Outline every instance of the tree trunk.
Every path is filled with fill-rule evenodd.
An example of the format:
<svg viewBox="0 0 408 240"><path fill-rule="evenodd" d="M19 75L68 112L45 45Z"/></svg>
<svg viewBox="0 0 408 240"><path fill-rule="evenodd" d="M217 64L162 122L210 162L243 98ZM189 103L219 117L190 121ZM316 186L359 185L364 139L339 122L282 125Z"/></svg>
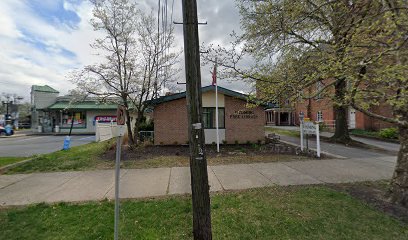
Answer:
<svg viewBox="0 0 408 240"><path fill-rule="evenodd" d="M311 98L308 99L307 110L307 118L310 118L311 120L312 114L312 104L311 100L312 102Z"/></svg>
<svg viewBox="0 0 408 240"><path fill-rule="evenodd" d="M344 104L345 95L346 89L346 83L345 79L338 79L336 80L335 89L335 101L334 105L335 117L335 132L331 139L337 142L347 143L351 141L348 130L347 118L348 110L348 106Z"/></svg>
<svg viewBox="0 0 408 240"><path fill-rule="evenodd" d="M142 121L143 117L143 113L139 112L138 111L137 117L135 122L134 131L134 142L137 144L139 141L139 133L140 125Z"/></svg>
<svg viewBox="0 0 408 240"><path fill-rule="evenodd" d="M132 131L131 120L130 111L129 111L127 106L126 105L128 104L124 105L126 106L126 122L128 135L128 138L130 145L135 145L135 144Z"/></svg>
<svg viewBox="0 0 408 240"><path fill-rule="evenodd" d="M400 204L404 206L408 206L408 127L404 126L399 126L399 130L400 148L398 155L397 162L393 175L389 192L390 197L392 202Z"/></svg>

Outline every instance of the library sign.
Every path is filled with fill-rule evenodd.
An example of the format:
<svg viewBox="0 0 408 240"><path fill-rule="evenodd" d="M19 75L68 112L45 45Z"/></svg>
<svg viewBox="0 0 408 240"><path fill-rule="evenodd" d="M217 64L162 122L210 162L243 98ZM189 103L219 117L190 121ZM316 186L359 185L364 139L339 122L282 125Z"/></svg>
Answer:
<svg viewBox="0 0 408 240"><path fill-rule="evenodd" d="M231 114L230 115L230 119L257 119L258 117L253 110L238 110Z"/></svg>

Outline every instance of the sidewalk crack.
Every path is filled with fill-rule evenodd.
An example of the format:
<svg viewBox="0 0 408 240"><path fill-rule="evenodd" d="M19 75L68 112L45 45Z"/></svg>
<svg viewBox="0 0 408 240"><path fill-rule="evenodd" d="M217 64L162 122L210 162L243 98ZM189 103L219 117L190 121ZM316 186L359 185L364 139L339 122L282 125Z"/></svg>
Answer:
<svg viewBox="0 0 408 240"><path fill-rule="evenodd" d="M5 186L1 187L0 186L0 190L3 189L4 189L17 183L21 182L21 181L26 179L32 176L34 174L26 174L27 176L20 179Z"/></svg>
<svg viewBox="0 0 408 240"><path fill-rule="evenodd" d="M106 198L108 193L114 188L115 184L115 178L114 176L113 181L112 183L103 196L103 200L104 199ZM120 170L124 172L122 176L121 174L119 177L119 183L121 179L126 175L127 175L128 171L128 169L122 169Z"/></svg>
<svg viewBox="0 0 408 240"><path fill-rule="evenodd" d="M315 180L323 183L328 183L318 178L307 173L303 172L288 165L287 164L288 162L285 163L285 162L280 163L286 166L291 169L292 169L297 172L301 174L303 174ZM291 162L294 163L296 162ZM341 160L340 158L339 160Z"/></svg>
<svg viewBox="0 0 408 240"><path fill-rule="evenodd" d="M278 185L272 181L273 180L269 178L255 168L254 169L253 164L248 164L249 166L265 178L272 184L274 185Z"/></svg>
<svg viewBox="0 0 408 240"><path fill-rule="evenodd" d="M211 167L213 166L208 166L211 170L213 173L215 177L219 183L222 189L222 191L225 191L225 189L220 180L216 174L213 168Z"/></svg>
<svg viewBox="0 0 408 240"><path fill-rule="evenodd" d="M170 168L169 176L168 181L168 183L166 191L166 195L170 194L169 193L169 190L171 177L172 169L174 168Z"/></svg>

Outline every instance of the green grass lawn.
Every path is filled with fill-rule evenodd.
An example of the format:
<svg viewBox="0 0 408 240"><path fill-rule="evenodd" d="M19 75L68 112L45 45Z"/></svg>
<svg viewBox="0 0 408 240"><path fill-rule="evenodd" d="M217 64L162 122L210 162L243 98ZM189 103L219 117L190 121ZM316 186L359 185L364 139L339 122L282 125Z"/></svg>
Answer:
<svg viewBox="0 0 408 240"><path fill-rule="evenodd" d="M6 170L6 174L41 172L70 171L92 170L99 169L110 169L114 168L114 160L102 156L108 149L114 145L114 140L111 141L87 144L75 147L65 151L62 150L57 152L36 156L34 160L22 164L10 169ZM263 162L294 161L295 160L308 160L308 157L294 155L272 154L248 154L243 153L242 155L227 155L208 157L208 165L216 165ZM121 162L123 168L146 168L169 167L178 167L189 166L189 157L181 155L161 155L159 154L145 159L128 159Z"/></svg>
<svg viewBox="0 0 408 240"><path fill-rule="evenodd" d="M111 166L110 162L101 160L99 158L100 154L106 151L107 147L109 146L109 142L104 142L100 143L92 143L80 146L74 147L66 151L62 150L53 153L36 156L34 160L28 162L7 170L6 174L21 173L41 172L64 171L72 171L81 170L100 169L112 167Z"/></svg>
<svg viewBox="0 0 408 240"><path fill-rule="evenodd" d="M0 157L0 167L1 167L14 163L22 161L28 158L24 157Z"/></svg>
<svg viewBox="0 0 408 240"><path fill-rule="evenodd" d="M269 127L265 127L265 130L268 132L274 133L280 135L284 135L289 136L298 137L300 136L300 132L295 130L277 129L279 128Z"/></svg>
<svg viewBox="0 0 408 240"><path fill-rule="evenodd" d="M310 160L311 159L304 156L294 155L283 155L277 154L275 155L257 155L253 156L249 155L227 156L213 157L207 157L207 164L211 166L219 165L238 164L262 163L273 162L281 162ZM147 168L172 167L189 167L189 157L185 156L160 156L147 159L132 161L122 161L122 168L130 168L134 169Z"/></svg>
<svg viewBox="0 0 408 240"><path fill-rule="evenodd" d="M304 187L286 188L282 187L257 189L239 192L218 194L211 196L213 239L394 239L408 239L408 226L401 222L374 209L344 193L337 192L321 185L320 187ZM112 202L103 201L94 203L74 204L62 204L50 205L42 204L19 208L0 209L0 239L107 239L113 239L113 226L114 206ZM192 239L191 229L192 221L191 198L184 196L178 196L156 200L139 200L122 202L121 207L120 239Z"/></svg>

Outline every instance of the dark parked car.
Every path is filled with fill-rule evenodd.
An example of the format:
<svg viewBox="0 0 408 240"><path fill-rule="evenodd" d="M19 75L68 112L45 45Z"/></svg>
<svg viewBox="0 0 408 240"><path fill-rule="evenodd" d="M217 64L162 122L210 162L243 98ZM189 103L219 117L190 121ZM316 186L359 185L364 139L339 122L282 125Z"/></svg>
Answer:
<svg viewBox="0 0 408 240"><path fill-rule="evenodd" d="M8 126L4 127L0 126L0 136L4 135L9 136L9 135L13 135L14 133L13 128L12 130L11 126ZM8 128L8 132L7 130Z"/></svg>

